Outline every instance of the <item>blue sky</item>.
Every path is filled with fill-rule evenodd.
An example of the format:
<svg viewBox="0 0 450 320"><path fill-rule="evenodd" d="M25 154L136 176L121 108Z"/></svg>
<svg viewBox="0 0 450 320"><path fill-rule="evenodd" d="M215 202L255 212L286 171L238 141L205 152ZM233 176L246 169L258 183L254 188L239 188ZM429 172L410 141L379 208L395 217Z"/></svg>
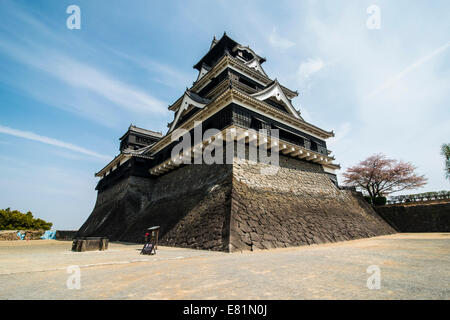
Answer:
<svg viewBox="0 0 450 320"><path fill-rule="evenodd" d="M439 150L441 144L450 142L450 22L448 18L450 1L246 1L81 1L13 1L1 0L0 6L0 207L32 211L36 216L52 221L57 229L77 229L89 215L95 203L97 178L93 175L118 153L118 139L131 124L166 133L172 115L167 109L196 78L197 72L191 68L208 50L213 35L220 37L224 32L243 45L248 45L268 60L263 66L268 75L301 94L293 102L306 120L337 135L327 143L344 169L375 153L382 152L390 157L412 162L429 180L428 186L417 191L449 190L449 182L444 179L444 162ZM68 30L66 8L73 3L81 8L81 30ZM367 8L373 3L380 8L381 29L367 29Z"/></svg>

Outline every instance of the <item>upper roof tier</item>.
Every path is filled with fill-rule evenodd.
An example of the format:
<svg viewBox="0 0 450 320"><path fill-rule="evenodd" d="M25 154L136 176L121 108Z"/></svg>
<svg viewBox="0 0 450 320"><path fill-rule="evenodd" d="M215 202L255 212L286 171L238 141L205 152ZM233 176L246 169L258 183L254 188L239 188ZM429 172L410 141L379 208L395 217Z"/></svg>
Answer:
<svg viewBox="0 0 450 320"><path fill-rule="evenodd" d="M234 57L238 57L248 62L249 62L255 59L261 64L266 61L266 59L258 55L251 49L247 46L243 46L227 36L225 32L219 41L214 36L210 49L206 54L198 63L194 65L194 68L200 71L205 64L208 67L212 67L224 54L228 53Z"/></svg>
<svg viewBox="0 0 450 320"><path fill-rule="evenodd" d="M163 136L161 132L157 132L150 130L134 126L135 125L131 124L130 125L128 129L125 133L119 140L123 140L130 132L137 133L147 136L155 137L156 138L160 138Z"/></svg>

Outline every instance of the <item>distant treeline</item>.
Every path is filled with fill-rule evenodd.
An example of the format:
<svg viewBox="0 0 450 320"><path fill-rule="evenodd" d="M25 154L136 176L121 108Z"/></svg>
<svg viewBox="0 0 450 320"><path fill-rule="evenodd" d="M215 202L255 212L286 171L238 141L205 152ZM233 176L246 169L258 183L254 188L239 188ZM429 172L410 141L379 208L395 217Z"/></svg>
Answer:
<svg viewBox="0 0 450 320"><path fill-rule="evenodd" d="M0 230L50 230L52 226L52 222L47 222L43 220L38 218L34 218L32 212L22 213L17 210L10 211L10 207L6 209L0 209Z"/></svg>
<svg viewBox="0 0 450 320"><path fill-rule="evenodd" d="M387 202L388 204L397 203L411 202L420 201L427 201L445 199L449 199L450 197L450 191L443 190L443 191L432 192L428 192L415 194L406 195L392 196Z"/></svg>

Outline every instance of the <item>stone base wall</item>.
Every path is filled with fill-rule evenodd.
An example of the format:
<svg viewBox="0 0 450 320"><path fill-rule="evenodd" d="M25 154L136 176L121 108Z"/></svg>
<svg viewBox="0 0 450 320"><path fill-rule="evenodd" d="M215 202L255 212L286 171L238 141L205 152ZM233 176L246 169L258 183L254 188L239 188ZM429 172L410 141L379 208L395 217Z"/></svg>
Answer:
<svg viewBox="0 0 450 320"><path fill-rule="evenodd" d="M233 181L230 242L232 251L262 249L305 245L356 239L394 233L396 232L357 194L344 190L339 190L325 173L320 165L286 157L280 155L280 165L279 170L263 164L250 164L246 161L237 160L233 167Z"/></svg>
<svg viewBox="0 0 450 320"><path fill-rule="evenodd" d="M232 165L187 165L160 177L156 179L149 203L139 212L139 218L133 222L119 239L123 241L142 242L146 228L157 225L161 226L159 238L159 244L173 246L215 250L228 251L229 237L229 226Z"/></svg>
<svg viewBox="0 0 450 320"><path fill-rule="evenodd" d="M393 227L400 232L450 232L450 202L445 203L435 203L424 205L411 204L401 205L394 205L375 207L375 210Z"/></svg>
<svg viewBox="0 0 450 320"><path fill-rule="evenodd" d="M0 241L6 241L19 240L19 238L17 235L18 230L0 230Z"/></svg>
<svg viewBox="0 0 450 320"><path fill-rule="evenodd" d="M161 226L159 244L173 246L226 251L250 250L304 245L316 243L341 241L394 233L394 229L381 219L361 197L349 191L341 191L336 187L320 165L286 157L280 155L280 168L259 164L252 164L236 158L233 165L186 165L154 179L130 177L99 193L96 205L91 215L78 232L77 237L107 237L112 241L143 242L146 228L157 225Z"/></svg>
<svg viewBox="0 0 450 320"><path fill-rule="evenodd" d="M41 238L45 231L44 230L0 230L0 241L5 241L20 240L16 233L21 232L21 234L25 234L25 239L32 240L38 240Z"/></svg>
<svg viewBox="0 0 450 320"><path fill-rule="evenodd" d="M119 240L130 225L139 217L139 213L144 206L148 203L152 191L153 181L147 178L131 176L122 180L115 185L105 190L98 192L97 200L93 211L87 220L77 232L76 237L86 237L90 236L107 237L111 240Z"/></svg>
<svg viewBox="0 0 450 320"><path fill-rule="evenodd" d="M107 237L112 241L143 242L146 229L152 226L160 225L159 244L191 248L227 251L229 242L229 222L231 198L232 165L186 165L155 179L131 177L123 180L118 184L103 191L99 192L96 205L91 215L77 233L77 237Z"/></svg>

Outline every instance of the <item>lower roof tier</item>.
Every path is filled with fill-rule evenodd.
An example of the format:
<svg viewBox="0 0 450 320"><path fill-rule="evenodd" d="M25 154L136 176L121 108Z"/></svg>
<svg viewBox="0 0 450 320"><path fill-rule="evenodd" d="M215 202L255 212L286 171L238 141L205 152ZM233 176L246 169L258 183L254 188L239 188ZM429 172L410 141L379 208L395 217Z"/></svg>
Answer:
<svg viewBox="0 0 450 320"><path fill-rule="evenodd" d="M150 160L150 167L154 167L171 160L172 154L172 149L180 142L173 137L181 131L190 133L190 146L195 145L199 140L195 134L200 134L200 142L207 130L212 129L220 131L233 126L244 129L249 129L254 131L276 129L279 135L277 138L283 143L289 145L290 149L294 148L293 153L302 156L304 151L306 157L310 157L323 161L329 166L334 166L332 163L333 158L329 157L330 152L327 148L325 138L328 136L323 134L323 138L318 135L325 131L318 131L318 134L313 134L309 131L305 133L298 124L303 125L306 123L287 117L287 121L282 121L283 117L278 118L274 116L284 115L275 108L272 108L272 114L266 112L268 107L261 106L261 111L257 109L253 109L235 102L231 99L227 105L225 100L222 108L215 108L207 106L192 116L190 120L183 124L181 128L165 136L158 142L141 150L137 150L132 154L122 153L118 156L109 164L96 174L96 176L103 177L120 166L135 154ZM192 127L188 126L192 121Z"/></svg>

